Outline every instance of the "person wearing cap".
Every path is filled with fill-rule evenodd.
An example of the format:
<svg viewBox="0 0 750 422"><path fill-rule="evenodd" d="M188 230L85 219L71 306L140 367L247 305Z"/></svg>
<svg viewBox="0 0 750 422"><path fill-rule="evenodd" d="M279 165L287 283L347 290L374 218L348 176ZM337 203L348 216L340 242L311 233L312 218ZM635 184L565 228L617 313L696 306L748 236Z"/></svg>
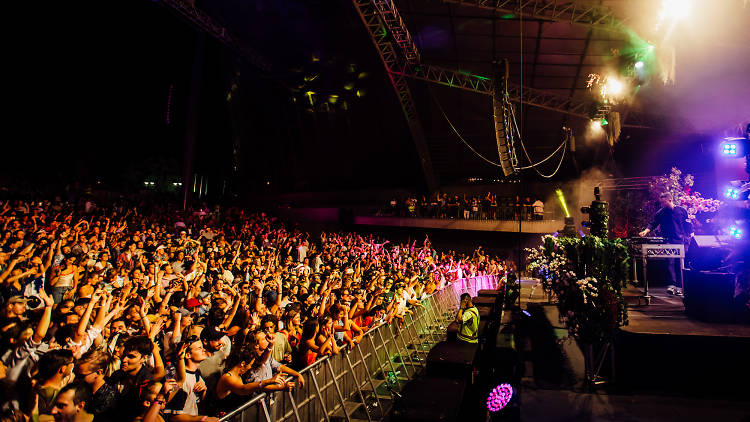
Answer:
<svg viewBox="0 0 750 422"><path fill-rule="evenodd" d="M15 295L10 298L7 303L5 312L3 316L3 323L6 324L9 322L16 320L19 321L24 321L28 318L25 316L27 308L27 303L28 299L24 297L19 295Z"/></svg>
<svg viewBox="0 0 750 422"><path fill-rule="evenodd" d="M205 352L209 356L199 364L198 368L205 382L208 391L207 400L212 400L216 391L216 385L223 372L226 358L228 357L232 349L232 343L229 337L222 331L215 327L207 326L200 332L200 338L205 348Z"/></svg>

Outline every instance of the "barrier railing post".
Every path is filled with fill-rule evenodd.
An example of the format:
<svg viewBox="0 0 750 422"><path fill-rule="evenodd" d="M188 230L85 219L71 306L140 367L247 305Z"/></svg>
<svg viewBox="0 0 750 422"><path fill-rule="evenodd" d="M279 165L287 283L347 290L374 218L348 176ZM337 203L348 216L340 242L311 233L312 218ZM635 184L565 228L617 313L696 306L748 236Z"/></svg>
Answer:
<svg viewBox="0 0 750 422"><path fill-rule="evenodd" d="M414 347L418 362L424 369L425 365L424 359L421 359L420 354L423 348L423 343L419 337L417 325L419 320L424 313L424 309L420 308L419 314L416 319L415 317L410 315L411 323L407 324L407 332L410 338L410 342ZM414 333L416 334L416 340L411 330L410 331L410 327L414 329ZM419 344L416 344L418 340Z"/></svg>
<svg viewBox="0 0 750 422"><path fill-rule="evenodd" d="M407 378L410 378L410 375L402 358L401 360L401 365ZM383 344L387 344L380 330L378 330L378 333L380 337ZM387 346L386 349L388 352L388 359L391 363L393 359L390 355L390 351ZM392 338L393 336L392 330L391 326L383 326L388 328L389 333L390 331ZM395 351L400 353L399 350L398 345L394 344L394 347Z"/></svg>
<svg viewBox="0 0 750 422"><path fill-rule="evenodd" d="M368 421L373 421L367 408L367 403L361 390L361 387L358 378L357 378L350 358L348 353L345 353L345 357L347 362L355 384L356 386L357 392L359 396L363 406L364 406ZM356 345L355 348L359 349L359 345Z"/></svg>
<svg viewBox="0 0 750 422"><path fill-rule="evenodd" d="M399 378L396 374L396 371L392 361L390 358L390 353L388 349L385 345L382 335L380 331L383 327L388 325L382 325L375 330L379 335L381 342L382 347L385 351L385 357L389 365L399 387L401 387L401 382ZM377 349L375 346L374 341L370 338L372 345L376 353ZM387 383L387 377L383 371L383 373Z"/></svg>
<svg viewBox="0 0 750 422"><path fill-rule="evenodd" d="M398 351L400 346L398 342L399 337L404 347L404 351L400 351L401 357L402 366L406 367L406 359L403 354L406 353L411 363L412 369L416 376L415 366L410 354L408 352L408 348L401 333L401 326L398 324L396 324L396 329L398 334L394 336L393 329L389 330L392 340L395 344ZM406 376L409 376L408 371Z"/></svg>
<svg viewBox="0 0 750 422"><path fill-rule="evenodd" d="M418 333L418 337L422 345L422 350L424 350L424 346L425 342L422 340L428 335L429 331L429 318L431 318L431 315L428 309L425 307L424 311L421 315L419 321L422 327L418 327L422 334Z"/></svg>
<svg viewBox="0 0 750 422"><path fill-rule="evenodd" d="M439 323L439 318L437 314L436 307L436 301L433 294L428 300L430 303L431 322L429 332L433 340L436 344L439 340L441 338L437 332L440 328ZM438 336L436 340L435 338L436 334Z"/></svg>
<svg viewBox="0 0 750 422"><path fill-rule="evenodd" d="M295 400L291 391L286 392L288 393L289 399L293 409L293 414L295 418L296 422L301 422L300 416L299 415L299 411Z"/></svg>
<svg viewBox="0 0 750 422"><path fill-rule="evenodd" d="M323 398L315 372L316 371L311 371L311 377L316 390L316 394L320 402L323 412L326 421L330 422L327 407L326 407L324 398Z"/></svg>
<svg viewBox="0 0 750 422"><path fill-rule="evenodd" d="M264 415L266 419L266 422L273 422L271 417L270 416L268 407L265 400L260 400L260 401Z"/></svg>
<svg viewBox="0 0 750 422"><path fill-rule="evenodd" d="M328 363L327 367L332 378L333 383L335 387L340 404L345 416L345 420L350 421L350 418L346 409L344 399L335 374L332 368L332 359L328 358L327 363Z"/></svg>
<svg viewBox="0 0 750 422"><path fill-rule="evenodd" d="M373 394L374 395L381 413L381 420L384 415L385 410L383 409L382 404L378 395L377 390L368 366L363 353L361 347L357 347L360 356L360 360L364 366L366 375L370 384ZM373 350L371 354L377 358L376 350ZM382 367L378 369L382 371Z"/></svg>

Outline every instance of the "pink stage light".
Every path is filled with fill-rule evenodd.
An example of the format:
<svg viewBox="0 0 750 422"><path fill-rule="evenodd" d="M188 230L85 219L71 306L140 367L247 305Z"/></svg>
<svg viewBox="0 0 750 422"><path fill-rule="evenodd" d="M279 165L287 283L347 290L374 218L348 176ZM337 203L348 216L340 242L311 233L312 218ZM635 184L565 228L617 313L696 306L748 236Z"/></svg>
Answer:
<svg viewBox="0 0 750 422"><path fill-rule="evenodd" d="M490 393L487 400L487 406L488 410L492 412L496 412L502 410L510 401L512 397L514 392L512 386L507 383L503 383L494 388Z"/></svg>

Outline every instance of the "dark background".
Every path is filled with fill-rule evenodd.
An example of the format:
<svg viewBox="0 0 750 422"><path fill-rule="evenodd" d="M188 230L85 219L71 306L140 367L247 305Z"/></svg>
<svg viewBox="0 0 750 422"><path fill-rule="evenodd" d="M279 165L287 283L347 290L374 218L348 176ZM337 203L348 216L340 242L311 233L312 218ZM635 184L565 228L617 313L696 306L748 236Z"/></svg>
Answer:
<svg viewBox="0 0 750 422"><path fill-rule="evenodd" d="M114 2L85 1L54 5L13 4L8 15L14 26L6 54L6 150L2 162L1 182L26 186L62 186L74 184L135 192L143 188L143 181L156 180L160 189L178 194L174 182L193 183L184 179L185 147L191 75L201 69L193 173L203 177L213 198L256 193L384 188L425 189L415 149L398 103L376 51L349 0L312 1L199 2L201 7L262 53L273 64L272 72L261 72L212 37L202 34L155 1ZM585 168L602 165L614 176L663 174L674 164L691 173L713 173L714 147L720 133L664 132L626 129L612 152L605 144L585 142L579 134L575 162L568 157L556 181L576 179ZM501 178L497 168L485 164L458 142L437 110L425 82L414 82L411 87L429 142L444 149L441 183L459 183L469 177ZM438 86L433 92L455 123L481 151L494 151L490 98ZM548 153L559 141L559 126L539 130L545 116L527 112L525 127L536 156ZM337 104L324 103L332 95L339 95ZM314 92L314 105L306 93ZM539 180L532 172L525 178Z"/></svg>

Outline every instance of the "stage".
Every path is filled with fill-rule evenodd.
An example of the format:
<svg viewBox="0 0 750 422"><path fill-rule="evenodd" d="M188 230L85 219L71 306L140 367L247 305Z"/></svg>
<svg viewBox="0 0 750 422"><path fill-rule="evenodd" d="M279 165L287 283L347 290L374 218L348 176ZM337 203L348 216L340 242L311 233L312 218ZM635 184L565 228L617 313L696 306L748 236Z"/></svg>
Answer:
<svg viewBox="0 0 750 422"><path fill-rule="evenodd" d="M652 297L650 305L638 304L638 298L642 293L640 288L630 287L624 293L629 306L629 324L621 328L615 341L617 390L633 392L656 392L668 394L683 394L696 397L733 398L747 397L750 387L747 382L750 377L750 325L700 321L686 315L682 297L668 294L664 287L655 287L649 291Z"/></svg>
<svg viewBox="0 0 750 422"><path fill-rule="evenodd" d="M638 297L642 295L642 289L632 286L623 292L629 307L629 326L622 327L621 331L633 334L701 336L737 337L750 339L750 325L705 322L688 317L685 311L682 297L667 294L665 287L654 287L648 292L652 296L650 305L638 304Z"/></svg>
<svg viewBox="0 0 750 422"><path fill-rule="evenodd" d="M629 324L620 329L615 339L614 381L601 387L603 391L619 394L651 394L659 396L679 395L688 397L739 400L747 400L750 388L750 325L705 322L690 318L686 315L681 297L668 295L664 286L655 286L650 289L651 305L638 304L638 296L643 295L640 288L631 286L623 292L629 307ZM532 348L537 350L534 365L527 367L526 373L537 387L548 385L544 388L571 388L576 391L585 391L583 384L583 358L580 346L574 341L564 339L568 333L559 319L556 307L538 287L532 291L534 281L524 280L522 287L522 309L529 309L538 331L540 326L551 337L549 341L535 340ZM602 372L605 378L610 378L611 361L607 359ZM544 370L552 361L558 361L559 370Z"/></svg>

